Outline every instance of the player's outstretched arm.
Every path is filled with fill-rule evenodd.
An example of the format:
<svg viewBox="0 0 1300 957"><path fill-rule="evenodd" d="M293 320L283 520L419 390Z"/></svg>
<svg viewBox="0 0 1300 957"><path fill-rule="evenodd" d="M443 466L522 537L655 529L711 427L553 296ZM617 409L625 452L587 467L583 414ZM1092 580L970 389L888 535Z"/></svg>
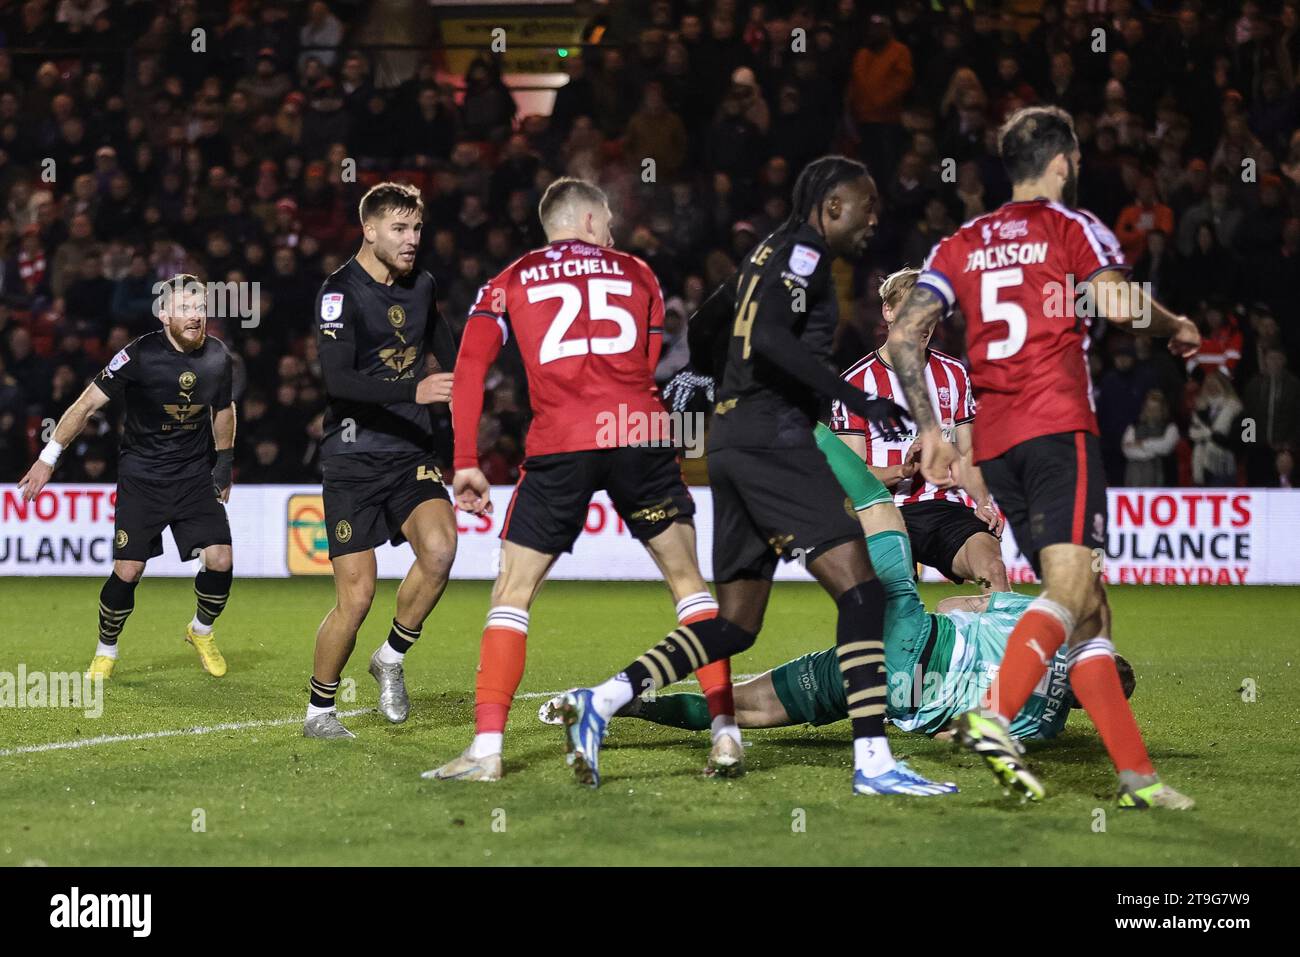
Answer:
<svg viewBox="0 0 1300 957"><path fill-rule="evenodd" d="M1132 333L1152 337L1169 337L1169 351L1182 358L1188 358L1199 350L1202 338L1195 324L1185 316L1176 314L1149 295L1140 283L1130 281L1125 274L1117 270L1107 270L1092 278L1092 293L1098 312L1110 322L1125 328Z"/></svg>
<svg viewBox="0 0 1300 957"><path fill-rule="evenodd" d="M93 381L60 418L47 444L37 460L19 482L18 486L25 501L32 501L48 482L61 453L83 430L90 416L108 403L111 398Z"/></svg>
<svg viewBox="0 0 1300 957"><path fill-rule="evenodd" d="M926 358L923 344L926 336L944 314L943 301L924 285L918 285L910 292L889 332L888 343L889 354L917 428L922 446L921 470L927 480L941 487L949 487L955 483L955 477L951 474L958 458L956 448L944 439L935 416L925 381Z"/></svg>
<svg viewBox="0 0 1300 957"><path fill-rule="evenodd" d="M766 303L751 304L750 309L758 308L748 319L748 340L751 349L772 364L823 396L841 401L849 410L877 426L888 440L900 435L904 411L889 399L872 398L837 375L817 359L794 334L790 327L776 317L788 315L793 322L793 314L788 299L782 303L778 300ZM743 327L738 317L736 327Z"/></svg>

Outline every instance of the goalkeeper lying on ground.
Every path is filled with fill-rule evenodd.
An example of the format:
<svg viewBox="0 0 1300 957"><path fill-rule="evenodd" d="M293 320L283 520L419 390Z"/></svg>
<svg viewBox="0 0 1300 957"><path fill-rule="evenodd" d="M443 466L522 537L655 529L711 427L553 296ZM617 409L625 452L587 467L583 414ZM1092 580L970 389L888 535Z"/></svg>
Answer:
<svg viewBox="0 0 1300 957"><path fill-rule="evenodd" d="M1011 631L1033 597L1007 593L944 599L933 614L926 614L913 577L914 565L903 520L888 491L853 452L823 425L817 426L816 439L854 505L865 534L873 566L886 591L885 652L888 687L887 716L899 729L930 735L941 733L952 718L976 706L991 684ZM803 656L734 687L735 713L740 727L781 727L804 723L819 725L847 719L848 709L834 646ZM1069 687L1065 648L1057 652L1044 681L1012 722L1011 733L1019 739L1049 739L1059 734L1074 703ZM670 694L647 700L636 698L619 714L690 730L708 730L712 722L705 697L700 694ZM1135 682L1130 665L1116 656L1126 695L1131 695ZM550 724L552 700L543 705L538 716Z"/></svg>

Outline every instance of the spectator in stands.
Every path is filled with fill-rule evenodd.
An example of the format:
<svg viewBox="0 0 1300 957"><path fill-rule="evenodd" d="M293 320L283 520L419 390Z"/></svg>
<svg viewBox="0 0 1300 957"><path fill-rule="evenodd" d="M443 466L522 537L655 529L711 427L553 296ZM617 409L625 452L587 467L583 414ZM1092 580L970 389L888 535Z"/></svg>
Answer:
<svg viewBox="0 0 1300 957"><path fill-rule="evenodd" d="M1216 167L1212 173L1207 199L1190 206L1183 215L1178 227L1178 248L1181 255L1191 257L1198 243L1198 231L1202 225L1209 224L1218 243L1230 248L1234 245L1244 218L1243 210L1231 199L1232 176L1224 167Z"/></svg>
<svg viewBox="0 0 1300 957"><path fill-rule="evenodd" d="M1167 235L1173 232L1174 222L1172 209L1158 200L1155 181L1151 176L1144 176L1139 180L1136 201L1122 210L1116 223L1115 233L1120 242L1126 258L1131 263L1136 262L1145 254L1147 246L1147 234L1156 229Z"/></svg>
<svg viewBox="0 0 1300 957"><path fill-rule="evenodd" d="M1293 447L1285 447L1278 450L1274 458L1274 466L1272 473L1264 484L1269 487L1291 489L1300 488L1300 475L1297 471L1296 456Z"/></svg>
<svg viewBox="0 0 1300 957"><path fill-rule="evenodd" d="M1173 485L1174 469L1174 450L1179 438L1177 426L1170 420L1168 406L1164 393L1157 389L1152 389L1147 392L1139 419L1124 430L1122 448L1126 461L1123 484L1132 487Z"/></svg>
<svg viewBox="0 0 1300 957"><path fill-rule="evenodd" d="M654 159L657 181L670 180L676 177L686 160L688 148L687 130L680 117L669 109L664 99L662 85L656 81L650 81L644 88L640 109L627 121L624 145L627 158L640 174L644 171L645 159ZM759 98L756 85L752 87L737 87L751 91L746 95Z"/></svg>
<svg viewBox="0 0 1300 957"><path fill-rule="evenodd" d="M1243 391L1244 410L1248 426L1253 424L1253 441L1246 445L1247 480L1251 484L1267 484L1269 477L1269 469L1276 452L1283 448L1295 448L1300 441L1300 378L1287 369L1287 353L1277 344L1267 350L1262 370L1247 383Z"/></svg>
<svg viewBox="0 0 1300 957"><path fill-rule="evenodd" d="M1149 392L1157 385L1149 369L1137 363L1134 337L1116 332L1110 339L1110 354L1113 367L1102 376L1097 391L1096 412L1101 433L1102 456L1108 483L1114 485L1124 484L1126 458L1122 445L1125 430L1138 420Z"/></svg>
<svg viewBox="0 0 1300 957"><path fill-rule="evenodd" d="M886 16L878 13L870 16L864 45L854 54L848 97L848 103L864 159L878 182L889 182L903 148L901 121L902 104L913 88L915 76L911 51L893 36L891 20Z"/></svg>
<svg viewBox="0 0 1300 957"><path fill-rule="evenodd" d="M1220 371L1230 379L1241 359L1243 338L1235 316L1231 313L1225 300L1221 296L1202 304L1200 322L1203 337L1201 350L1187 361L1189 374L1200 368Z"/></svg>
<svg viewBox="0 0 1300 957"><path fill-rule="evenodd" d="M1202 487L1233 486L1237 485L1237 465L1234 448L1239 436L1239 422L1242 406L1228 378L1219 371L1207 371L1195 402L1188 427L1188 437L1192 444L1192 472L1194 484Z"/></svg>

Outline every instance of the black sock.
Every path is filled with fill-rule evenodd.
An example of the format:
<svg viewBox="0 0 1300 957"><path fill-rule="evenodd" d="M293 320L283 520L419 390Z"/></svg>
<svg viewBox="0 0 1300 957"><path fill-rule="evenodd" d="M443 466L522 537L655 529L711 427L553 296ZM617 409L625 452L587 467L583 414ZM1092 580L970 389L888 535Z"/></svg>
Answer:
<svg viewBox="0 0 1300 957"><path fill-rule="evenodd" d="M138 583L124 581L114 573L110 574L101 590L99 609L99 641L107 645L115 645L124 625L134 606L134 592Z"/></svg>
<svg viewBox="0 0 1300 957"><path fill-rule="evenodd" d="M340 684L338 680L329 683L320 681L313 675L309 681L310 693L310 704L315 707L331 709L335 708L335 698Z"/></svg>
<svg viewBox="0 0 1300 957"><path fill-rule="evenodd" d="M196 574L194 587L197 600L196 618L206 626L211 626L224 609L229 596L233 577L233 570L217 571L204 568Z"/></svg>
<svg viewBox="0 0 1300 957"><path fill-rule="evenodd" d="M410 629L402 625L394 618L387 641L388 645L396 652L404 654L411 648L420 635L420 631Z"/></svg>
<svg viewBox="0 0 1300 957"><path fill-rule="evenodd" d="M756 635L749 633L727 619L717 617L677 628L624 670L635 695L640 695L651 689L660 689L681 679L703 665L736 655L748 649L756 639Z"/></svg>
<svg viewBox="0 0 1300 957"><path fill-rule="evenodd" d="M877 578L846 590L837 601L837 656L845 687L853 738L885 736L886 686L883 635L886 594L883 586Z"/></svg>

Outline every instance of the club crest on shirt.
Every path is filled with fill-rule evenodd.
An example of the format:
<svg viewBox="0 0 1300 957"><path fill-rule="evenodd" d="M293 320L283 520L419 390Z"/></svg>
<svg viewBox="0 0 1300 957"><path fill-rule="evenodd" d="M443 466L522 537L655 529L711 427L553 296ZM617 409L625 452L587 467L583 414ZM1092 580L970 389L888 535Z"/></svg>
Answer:
<svg viewBox="0 0 1300 957"><path fill-rule="evenodd" d="M188 370L180 374L178 381L181 392L188 392L192 391L197 382L197 375L193 372Z"/></svg>
<svg viewBox="0 0 1300 957"><path fill-rule="evenodd" d="M814 272L820 259L821 253L815 249L802 244L796 244L792 249L789 260L789 268L795 275L807 277Z"/></svg>
<svg viewBox="0 0 1300 957"><path fill-rule="evenodd" d="M404 309L399 305L391 305L387 313L387 319L391 326L396 329L400 329L405 325L406 319Z"/></svg>
<svg viewBox="0 0 1300 957"><path fill-rule="evenodd" d="M327 293L322 297L321 312L321 318L328 321L338 319L342 314L344 297L342 293Z"/></svg>

